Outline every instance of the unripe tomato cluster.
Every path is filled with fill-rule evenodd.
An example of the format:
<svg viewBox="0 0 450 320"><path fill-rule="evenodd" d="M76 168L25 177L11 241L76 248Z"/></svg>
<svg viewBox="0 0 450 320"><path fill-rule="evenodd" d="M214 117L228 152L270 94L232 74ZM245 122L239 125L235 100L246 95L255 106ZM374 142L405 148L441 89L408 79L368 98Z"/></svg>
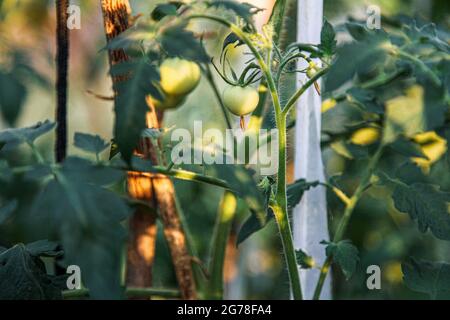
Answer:
<svg viewBox="0 0 450 320"><path fill-rule="evenodd" d="M163 96L162 101L150 96L149 100L157 110L168 110L176 108L183 104L187 97L199 84L201 73L200 67L194 62L178 58L168 58L161 63L160 68L160 79L159 88ZM242 117L252 113L256 108L259 102L259 94L256 88L248 86L230 86L223 91L223 103L228 110L235 115Z"/></svg>
<svg viewBox="0 0 450 320"><path fill-rule="evenodd" d="M186 99L187 95L191 93L196 88L199 83L201 74L200 67L194 62L178 58L168 58L161 63L160 70L160 90L164 97L162 101L159 100L150 96L150 100L156 109L165 110L174 109L183 104Z"/></svg>

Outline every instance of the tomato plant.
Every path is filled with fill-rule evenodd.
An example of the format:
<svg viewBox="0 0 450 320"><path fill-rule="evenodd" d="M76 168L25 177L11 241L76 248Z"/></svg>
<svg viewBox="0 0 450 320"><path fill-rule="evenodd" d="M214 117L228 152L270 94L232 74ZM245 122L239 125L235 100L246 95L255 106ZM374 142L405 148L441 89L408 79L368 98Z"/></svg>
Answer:
<svg viewBox="0 0 450 320"><path fill-rule="evenodd" d="M319 271L313 298L318 300L331 267L336 268L346 281L352 281L364 259L348 228L357 221L363 202L383 194L382 202L393 203L387 210L408 214L422 232L429 232L438 240L450 241L449 191L448 172L449 105L449 29L405 18L391 18L384 29L370 30L363 22L351 21L336 29L325 19L319 43L301 43L283 35L294 31L286 17L289 1L277 0L268 23L258 29L253 18L263 10L250 4L231 1L171 2L159 4L148 14L131 19L129 1L121 0L119 6L110 6L108 1L102 1L113 94L109 99L114 105L113 139L109 142L97 135L74 133L74 146L86 156L66 155L66 118L68 38L59 16L58 103L56 122L46 121L31 126L0 130L0 227L27 234L36 228L40 241L24 245L15 240L9 249L0 247L0 261L12 262L0 268L0 297L8 299L100 298L179 297L186 299L224 299L224 272L231 239L239 246L256 234L273 231L268 225L276 223L289 283L288 290L294 299L304 299L299 270L315 268ZM271 137L276 143L276 171L267 175L260 174L248 159L264 148L260 142L243 157L244 161L208 163L197 162L198 149L213 149L214 156L223 152L224 145L217 146L216 131L181 151L194 155L194 163L180 163L172 157L174 146L167 136L177 128L164 127L164 111L184 109L193 114L196 108L186 97L196 95L196 90L203 90L198 103L208 107L223 128L238 130L245 140L255 139L264 130L274 130L278 134ZM326 181L293 180L290 173L291 131L298 119L294 111L299 99L309 90L323 97L321 148L339 168L328 168ZM327 259L321 264L306 252L295 248L292 234L291 215L305 193L316 187L327 188L332 220L331 241L321 241ZM427 294L432 298L448 298L448 288L434 284L450 280L449 264L410 258L401 265L405 285L413 291ZM0 105L3 117L10 125L16 121L26 90L20 75L33 75L33 69L17 58L11 71L0 69ZM195 194L199 184L218 191L214 229L206 244L194 240L196 233L208 233L195 228L183 212L194 202L202 209L207 206ZM178 289L160 289L152 287L152 269L161 246L156 249L158 224L160 223L173 267ZM57 267L80 266L83 288L65 290L66 274L49 274L41 262L42 257ZM56 134L55 160L50 159L35 142L54 130ZM12 156L19 146L29 151L31 157L17 164ZM181 202L176 183L188 183L191 195ZM305 81L297 85L291 76L304 73ZM346 34L351 40L338 43L337 32ZM14 283L19 278L26 278L17 290ZM199 254L198 246L207 247L205 256ZM240 129L236 127L234 115L241 119ZM249 115L248 129L243 124L243 117ZM238 143L228 156L234 159ZM239 221L239 232L233 233Z"/></svg>

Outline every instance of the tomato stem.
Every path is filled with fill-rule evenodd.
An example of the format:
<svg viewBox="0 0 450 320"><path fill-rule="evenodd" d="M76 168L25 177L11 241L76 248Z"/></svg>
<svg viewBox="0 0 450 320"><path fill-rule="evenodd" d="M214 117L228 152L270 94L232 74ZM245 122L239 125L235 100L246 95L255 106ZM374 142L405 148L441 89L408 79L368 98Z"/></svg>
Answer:
<svg viewBox="0 0 450 320"><path fill-rule="evenodd" d="M363 176L352 197L349 198L345 197L345 204L346 202L345 210L343 216L340 221L336 232L333 238L333 242L336 243L342 240L349 223L351 217L355 207L361 198L365 190L367 190L367 186L383 152L384 146L381 142L377 150L370 160L366 170ZM320 273L318 281L313 296L313 300L318 300L320 296L325 280L330 268L332 261L332 257L328 256L320 269Z"/></svg>

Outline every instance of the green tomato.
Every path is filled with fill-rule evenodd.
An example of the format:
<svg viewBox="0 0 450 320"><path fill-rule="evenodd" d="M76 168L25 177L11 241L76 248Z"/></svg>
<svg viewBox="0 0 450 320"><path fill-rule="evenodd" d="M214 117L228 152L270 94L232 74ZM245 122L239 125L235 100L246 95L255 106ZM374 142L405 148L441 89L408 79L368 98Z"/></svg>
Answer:
<svg viewBox="0 0 450 320"><path fill-rule="evenodd" d="M256 108L259 102L259 96L258 92L255 88L251 87L229 86L231 87L226 88L223 94L223 101L228 110L232 113L238 116L243 116L252 113Z"/></svg>
<svg viewBox="0 0 450 320"><path fill-rule="evenodd" d="M186 99L186 95L172 95L165 93L164 92L164 97L162 101L159 100L150 96L149 97L149 101L155 108L155 109L164 111L167 110L175 109L180 106L184 103Z"/></svg>
<svg viewBox="0 0 450 320"><path fill-rule="evenodd" d="M160 85L163 91L169 95L179 96L182 95L186 95L193 91L197 86L200 80L200 74L201 76L200 67L196 63L178 58L170 58L165 60L164 60L160 67Z"/></svg>

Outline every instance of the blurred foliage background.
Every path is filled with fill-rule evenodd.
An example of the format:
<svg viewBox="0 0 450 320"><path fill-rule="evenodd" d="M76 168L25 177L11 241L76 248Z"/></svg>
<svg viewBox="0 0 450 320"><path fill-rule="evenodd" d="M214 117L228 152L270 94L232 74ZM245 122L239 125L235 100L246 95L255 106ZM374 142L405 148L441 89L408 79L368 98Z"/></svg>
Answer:
<svg viewBox="0 0 450 320"><path fill-rule="evenodd" d="M0 102L3 116L0 120L0 129L29 125L45 119L53 119L55 100L53 87L55 68L55 21L53 1L37 0L0 0ZM386 190L380 187L372 189L359 204L353 217L348 236L360 250L361 260L355 275L347 282L338 270L333 273L335 299L404 299L425 297L408 290L402 283L401 263L408 255L431 260L450 260L450 245L425 234L421 234L408 216L395 210ZM71 31L69 107L69 139L75 131L98 134L108 140L112 135L112 103L100 100L87 92L91 91L105 96L111 96L111 82L108 74L107 55L103 49L105 42L99 1L71 1L82 6L81 29ZM280 243L275 224L271 224L237 248L233 235L227 249L226 275L226 297L241 299L285 299L289 297L287 275L280 252ZM450 2L446 0L325 0L325 17L336 26L348 18L365 19L367 5L379 5L383 16L406 14L450 27ZM205 258L208 252L217 209L222 190L193 183L176 181L178 199L190 226L200 257ZM167 115L164 125L191 128L194 120L203 120L207 127L224 126L213 94L204 80L197 90L180 109ZM154 287L175 287L175 280L167 247L159 228L154 279ZM365 163L343 157L330 148L324 148L324 159L329 176L342 171L347 172L347 187L351 187L352 177L356 177ZM450 155L448 151L434 164L429 178L445 190L450 190ZM366 267L372 264L380 265L382 272L382 289L370 291L366 286ZM38 234L12 232L3 228L0 232L0 245L6 246L19 241L29 241L38 238ZM156 1L131 0L134 14L150 12ZM339 202L331 194L328 199L330 226L336 221L335 216L342 212ZM40 141L39 146L48 157L52 157L53 140L49 137ZM20 151L8 154L9 160L18 164L26 162L27 153ZM235 234L246 214L243 204L233 230ZM382 163L388 173L391 161L398 161L395 155L387 155ZM71 146L69 152L73 154L80 152ZM209 48L213 53L216 48Z"/></svg>

